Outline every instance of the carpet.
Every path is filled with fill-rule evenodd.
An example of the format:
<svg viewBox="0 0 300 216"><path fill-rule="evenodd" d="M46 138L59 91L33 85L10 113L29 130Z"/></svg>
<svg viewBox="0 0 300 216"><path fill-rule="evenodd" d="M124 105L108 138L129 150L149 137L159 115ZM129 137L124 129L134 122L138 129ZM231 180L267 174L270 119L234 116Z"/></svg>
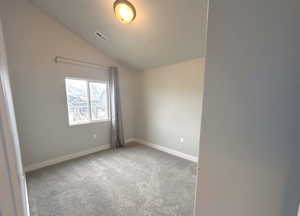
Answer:
<svg viewBox="0 0 300 216"><path fill-rule="evenodd" d="M197 168L195 163L176 157L142 145L135 144L124 148L121 148L115 151L111 150L100 152L28 173L27 178L29 201L31 216L192 216L195 192L196 172Z"/></svg>

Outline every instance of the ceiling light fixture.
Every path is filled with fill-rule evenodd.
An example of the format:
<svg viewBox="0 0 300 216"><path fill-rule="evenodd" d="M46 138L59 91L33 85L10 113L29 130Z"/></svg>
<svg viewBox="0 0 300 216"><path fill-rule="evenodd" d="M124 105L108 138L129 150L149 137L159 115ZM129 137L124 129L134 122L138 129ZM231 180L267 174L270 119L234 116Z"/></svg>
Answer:
<svg viewBox="0 0 300 216"><path fill-rule="evenodd" d="M131 22L135 19L136 15L136 11L134 7L129 1L125 0L116 0L113 5L114 9L115 15L120 22L127 24Z"/></svg>

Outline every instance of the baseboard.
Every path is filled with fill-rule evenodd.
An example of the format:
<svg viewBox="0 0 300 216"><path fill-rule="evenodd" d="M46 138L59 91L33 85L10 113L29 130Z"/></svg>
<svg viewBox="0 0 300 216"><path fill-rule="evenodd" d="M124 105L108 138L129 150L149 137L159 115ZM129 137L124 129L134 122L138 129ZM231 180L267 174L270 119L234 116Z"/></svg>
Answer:
<svg viewBox="0 0 300 216"><path fill-rule="evenodd" d="M131 142L136 142L158 150L175 156L191 161L197 163L198 161L198 157L183 153L179 151L175 150L159 145L151 143L147 141L141 139L131 138Z"/></svg>
<svg viewBox="0 0 300 216"><path fill-rule="evenodd" d="M86 150L79 152L66 155L56 158L25 166L24 170L27 172L33 171L39 169L49 166L53 165L66 161L77 158L97 152L109 149L110 145L108 144L106 145L101 145L101 146ZM158 150L178 157L194 162L198 163L198 158L194 156L180 152L181 151L174 150L166 147L151 143L147 141L140 139L132 138L130 138L126 140L126 144L132 142L136 142L147 146Z"/></svg>
<svg viewBox="0 0 300 216"><path fill-rule="evenodd" d="M125 144L132 143L130 142L135 142L137 140L134 138L130 138L125 140Z"/></svg>
<svg viewBox="0 0 300 216"><path fill-rule="evenodd" d="M37 163L28 165L24 167L25 172L28 172L36 170L42 168L60 163L66 161L77 158L87 155L97 152L109 149L111 145L107 144L106 145L102 145L98 147L93 148L79 152L66 155L52 159Z"/></svg>

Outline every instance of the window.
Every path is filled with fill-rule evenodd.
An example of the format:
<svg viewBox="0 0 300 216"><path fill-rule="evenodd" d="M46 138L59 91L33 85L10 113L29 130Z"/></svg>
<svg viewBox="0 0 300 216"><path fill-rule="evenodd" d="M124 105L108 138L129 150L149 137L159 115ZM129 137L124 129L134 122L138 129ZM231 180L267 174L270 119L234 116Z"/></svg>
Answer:
<svg viewBox="0 0 300 216"><path fill-rule="evenodd" d="M108 102L107 83L99 81L92 81L81 79L69 78L65 79L68 110L69 125L73 125L82 124L100 121L109 121Z"/></svg>

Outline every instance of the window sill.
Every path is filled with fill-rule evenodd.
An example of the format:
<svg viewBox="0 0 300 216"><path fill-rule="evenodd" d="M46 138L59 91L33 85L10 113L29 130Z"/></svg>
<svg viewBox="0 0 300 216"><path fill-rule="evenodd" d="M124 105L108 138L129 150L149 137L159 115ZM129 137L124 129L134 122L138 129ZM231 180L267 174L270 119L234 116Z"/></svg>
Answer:
<svg viewBox="0 0 300 216"><path fill-rule="evenodd" d="M96 121L85 122L81 123L75 124L70 125L69 123L69 127L74 127L84 125L95 124L99 123L97 124L106 124L110 123L110 120L98 120Z"/></svg>

